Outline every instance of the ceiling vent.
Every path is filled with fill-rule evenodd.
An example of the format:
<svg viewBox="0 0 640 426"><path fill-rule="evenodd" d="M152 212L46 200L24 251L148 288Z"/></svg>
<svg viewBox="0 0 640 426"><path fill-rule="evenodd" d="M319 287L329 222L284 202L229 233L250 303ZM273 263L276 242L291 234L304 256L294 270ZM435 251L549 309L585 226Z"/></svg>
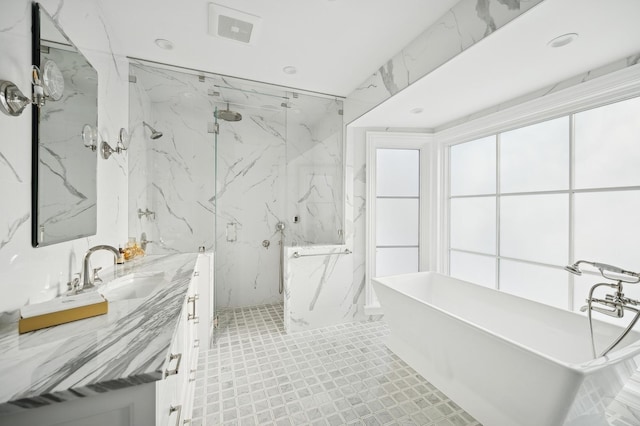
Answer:
<svg viewBox="0 0 640 426"><path fill-rule="evenodd" d="M254 44L261 25L261 17L214 3L209 3L209 14L208 33L213 36L219 37L236 41L245 44Z"/></svg>

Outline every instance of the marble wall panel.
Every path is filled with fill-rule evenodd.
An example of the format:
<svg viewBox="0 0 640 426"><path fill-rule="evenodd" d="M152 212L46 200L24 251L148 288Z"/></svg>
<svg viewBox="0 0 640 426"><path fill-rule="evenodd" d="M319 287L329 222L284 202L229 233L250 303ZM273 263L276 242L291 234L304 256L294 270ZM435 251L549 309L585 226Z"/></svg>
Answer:
<svg viewBox="0 0 640 426"><path fill-rule="evenodd" d="M280 234L276 229L277 222L284 221L284 204L286 189L286 117L284 111L276 111L246 108L243 112L243 121L233 122L220 121L220 133L218 137L218 177L216 198L217 226L216 276L217 306L232 307L276 303L282 300L279 290L279 250ZM268 247L263 246L264 241L268 243Z"/></svg>
<svg viewBox="0 0 640 426"><path fill-rule="evenodd" d="M378 70L357 87L347 98L348 108L345 108L345 122L348 123L429 73L455 56L477 43L540 2L542 0L461 0L440 19L428 28L413 41L392 58L380 66Z"/></svg>
<svg viewBox="0 0 640 426"><path fill-rule="evenodd" d="M303 331L353 321L358 311L358 305L353 303L357 296L352 285L353 254L342 254L347 247L343 245L317 245L311 247L287 246L285 252L285 281L284 320L285 330L289 333Z"/></svg>
<svg viewBox="0 0 640 426"><path fill-rule="evenodd" d="M143 121L153 126L157 125L151 117L151 101L144 87L136 83L129 83L129 115L130 145L128 152L128 235L138 238L145 232L148 240L153 240L157 236L151 233L153 218L145 216L139 217L138 210L145 211L153 209L148 196L151 192L150 184L151 180L149 176L150 167L150 158L148 146L149 140L149 130L143 127ZM137 69L130 67L129 73L137 78ZM154 245L148 245L147 252L153 253Z"/></svg>
<svg viewBox="0 0 640 426"><path fill-rule="evenodd" d="M343 224L344 210L344 156L342 126L342 100L317 98L313 101L319 110L309 117L288 116L287 139L287 197L286 216L288 228L287 243L300 245L315 244L333 244L342 242L344 234ZM292 220L295 215L300 219L296 224Z"/></svg>
<svg viewBox="0 0 640 426"><path fill-rule="evenodd" d="M134 142L146 146L146 151L138 157L132 154L130 187L131 195L130 234L139 237L143 231L152 242L147 249L149 253L195 251L201 244L208 250L215 246L217 303L219 307L249 306L283 301L279 290L281 233L275 229L278 222L285 222L285 241L298 244L323 241L337 242L343 213L342 190L342 102L331 99L297 96L269 86L260 87L235 79L211 75L201 79L194 75L135 64L131 67L138 80L131 88L131 126ZM215 108L221 110L229 108L242 114L242 120L233 122L218 119L219 135L210 134ZM139 127L144 119L165 135L160 139L151 142L147 131ZM155 218L138 217L137 208L155 211ZM303 219L295 225L293 218L298 213ZM292 102L286 107L280 105L288 100Z"/></svg>
<svg viewBox="0 0 640 426"><path fill-rule="evenodd" d="M145 251L150 254L196 252L201 247L211 251L214 246L214 228L213 211L215 177L214 170L215 136L207 131L207 123L211 120L212 104L207 96L205 86L199 82L197 76L140 66L132 64L130 73L136 77L131 86L130 126L132 133L129 192L131 207L129 213L129 235L141 241L143 235L149 242ZM144 121L162 134L161 138L151 139L151 130L143 125Z"/></svg>

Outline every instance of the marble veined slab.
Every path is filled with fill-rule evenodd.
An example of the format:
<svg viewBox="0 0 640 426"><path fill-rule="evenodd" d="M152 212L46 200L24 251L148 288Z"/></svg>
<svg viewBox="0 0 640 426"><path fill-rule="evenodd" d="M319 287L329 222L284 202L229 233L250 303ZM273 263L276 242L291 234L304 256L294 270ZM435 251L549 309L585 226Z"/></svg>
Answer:
<svg viewBox="0 0 640 426"><path fill-rule="evenodd" d="M136 272L164 271L164 279L145 299L133 299L110 302L108 314L19 335L17 322L0 325L0 415L96 394L162 379L162 370L196 263L198 254L174 254L172 255L150 256L104 271L100 275L105 282Z"/></svg>
<svg viewBox="0 0 640 426"><path fill-rule="evenodd" d="M352 284L353 270L353 255L346 245L327 245L320 244L303 246L285 246L284 272L284 325L287 333L310 330L351 321L357 311L357 295Z"/></svg>

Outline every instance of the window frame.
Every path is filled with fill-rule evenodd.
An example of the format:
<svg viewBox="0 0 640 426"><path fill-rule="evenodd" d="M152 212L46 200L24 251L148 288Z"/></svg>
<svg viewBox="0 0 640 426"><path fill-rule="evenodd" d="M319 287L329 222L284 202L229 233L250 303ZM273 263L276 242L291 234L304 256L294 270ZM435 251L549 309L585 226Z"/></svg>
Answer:
<svg viewBox="0 0 640 426"><path fill-rule="evenodd" d="M450 175L450 148L455 145L494 135L496 135L496 154L497 158L496 171L499 175L500 134L509 131L568 115L570 123L570 181L568 190L554 191L537 191L518 193L501 194L499 177L496 186L497 207L501 196L556 193L569 193L569 260L574 262L574 194L584 192L602 192L614 190L633 190L639 187L621 187L590 189L574 189L574 172L575 156L574 142L574 114L587 110L626 100L640 96L640 67L631 67L552 94L521 103L505 110L489 114L448 129L441 130L435 134L442 171L439 188L442 195L437 213L440 226L440 235L438 271L448 274L450 270L449 257L450 249L450 202L451 198ZM500 214L498 209L496 216L496 254L487 256L496 259L496 285L500 277L499 259L513 260L543 266L556 266L538 262L501 256L500 251ZM574 277L569 275L567 301L567 309L574 310ZM468 252L463 250L455 251Z"/></svg>
<svg viewBox="0 0 640 426"><path fill-rule="evenodd" d="M436 252L437 247L430 235L435 235L435 227L432 220L433 216L433 208L436 204L434 197L437 180L436 175L436 168L433 162L436 157L437 148L433 142L433 134L417 132L394 132L366 131L366 203L365 274L365 315L378 315L384 313L372 287L371 280L375 273L376 233L375 227L376 223L376 153L378 148L397 149L415 149L420 151L419 157L420 165L419 188L419 237L418 241L419 251L419 271L428 270L433 263L431 256Z"/></svg>

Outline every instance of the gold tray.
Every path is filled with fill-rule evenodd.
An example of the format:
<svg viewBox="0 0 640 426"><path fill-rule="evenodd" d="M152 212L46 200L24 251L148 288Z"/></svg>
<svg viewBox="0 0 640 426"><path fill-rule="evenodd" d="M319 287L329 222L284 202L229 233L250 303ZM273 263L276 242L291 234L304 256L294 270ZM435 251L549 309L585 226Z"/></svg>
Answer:
<svg viewBox="0 0 640 426"><path fill-rule="evenodd" d="M20 318L19 323L19 334L21 334L45 328L78 320L102 315L108 313L108 303L105 299L105 301L93 304L50 313L27 318Z"/></svg>

